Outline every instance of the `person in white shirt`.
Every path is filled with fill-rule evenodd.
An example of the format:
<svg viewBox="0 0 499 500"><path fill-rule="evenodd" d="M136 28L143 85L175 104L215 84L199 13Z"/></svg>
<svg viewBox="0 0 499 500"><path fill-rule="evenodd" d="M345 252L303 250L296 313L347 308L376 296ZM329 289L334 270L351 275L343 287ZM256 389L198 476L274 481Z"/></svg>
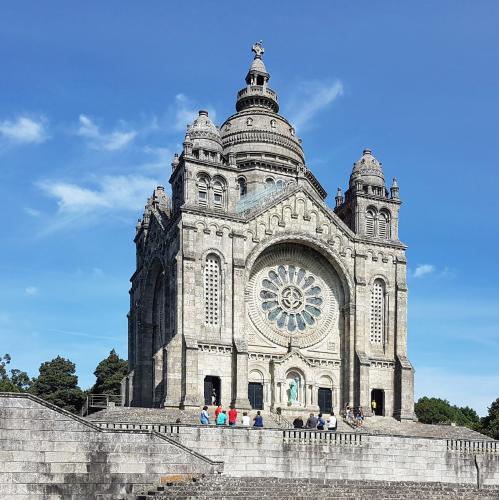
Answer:
<svg viewBox="0 0 499 500"><path fill-rule="evenodd" d="M331 431L336 431L337 429L337 419L333 412L332 412L328 420L328 430Z"/></svg>
<svg viewBox="0 0 499 500"><path fill-rule="evenodd" d="M242 426L246 426L249 427L250 425L250 418L247 413L248 412L244 412L242 418Z"/></svg>

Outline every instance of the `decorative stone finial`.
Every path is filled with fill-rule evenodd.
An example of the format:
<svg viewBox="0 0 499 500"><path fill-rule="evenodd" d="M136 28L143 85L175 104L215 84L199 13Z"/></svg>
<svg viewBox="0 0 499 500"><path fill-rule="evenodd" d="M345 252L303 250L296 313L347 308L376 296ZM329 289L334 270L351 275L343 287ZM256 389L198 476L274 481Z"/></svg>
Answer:
<svg viewBox="0 0 499 500"><path fill-rule="evenodd" d="M252 50L255 54L255 59L259 58L260 60L264 52L263 42L261 40L256 42L255 42L252 47Z"/></svg>

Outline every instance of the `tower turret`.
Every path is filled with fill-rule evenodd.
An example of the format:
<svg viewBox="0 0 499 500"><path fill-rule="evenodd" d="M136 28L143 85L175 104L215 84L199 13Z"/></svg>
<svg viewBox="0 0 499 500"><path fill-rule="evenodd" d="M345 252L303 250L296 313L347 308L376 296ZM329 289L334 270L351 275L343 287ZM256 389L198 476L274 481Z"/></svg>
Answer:
<svg viewBox="0 0 499 500"><path fill-rule="evenodd" d="M399 199L397 183L395 179L392 185L390 198L386 187L382 165L374 156L370 149L364 149L361 158L354 163L349 182L349 188L345 193L344 200L337 195L335 212L354 232L363 237L387 240L398 240L398 214L401 203Z"/></svg>

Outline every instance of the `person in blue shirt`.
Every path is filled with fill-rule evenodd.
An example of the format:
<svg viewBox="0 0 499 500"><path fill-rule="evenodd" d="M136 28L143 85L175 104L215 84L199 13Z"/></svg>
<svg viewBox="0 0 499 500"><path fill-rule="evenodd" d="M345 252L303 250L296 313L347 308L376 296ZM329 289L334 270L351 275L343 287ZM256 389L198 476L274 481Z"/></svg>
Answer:
<svg viewBox="0 0 499 500"><path fill-rule="evenodd" d="M257 427L262 428L263 426L263 419L259 410L258 412L257 410L257 414L254 418L254 427Z"/></svg>
<svg viewBox="0 0 499 500"><path fill-rule="evenodd" d="M208 407L206 406L204 406L202 412L201 410L200 419L200 423L204 425L210 424L209 423Z"/></svg>
<svg viewBox="0 0 499 500"><path fill-rule="evenodd" d="M218 414L216 421L216 425L226 425L227 419L227 415L225 410Z"/></svg>

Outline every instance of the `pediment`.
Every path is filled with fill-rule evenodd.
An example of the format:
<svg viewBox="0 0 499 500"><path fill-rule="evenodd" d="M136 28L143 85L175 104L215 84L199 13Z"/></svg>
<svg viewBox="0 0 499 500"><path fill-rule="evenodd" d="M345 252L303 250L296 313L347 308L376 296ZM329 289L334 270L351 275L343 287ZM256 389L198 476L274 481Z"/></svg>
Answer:
<svg viewBox="0 0 499 500"><path fill-rule="evenodd" d="M310 189L305 186L295 186L291 189L286 189L270 198L265 200L258 206L248 210L243 214L249 224L264 224L268 235L279 227L287 227L293 225L293 219L302 221L304 226L317 233L340 233L342 237L353 240L355 235L347 225L335 214L333 210Z"/></svg>

